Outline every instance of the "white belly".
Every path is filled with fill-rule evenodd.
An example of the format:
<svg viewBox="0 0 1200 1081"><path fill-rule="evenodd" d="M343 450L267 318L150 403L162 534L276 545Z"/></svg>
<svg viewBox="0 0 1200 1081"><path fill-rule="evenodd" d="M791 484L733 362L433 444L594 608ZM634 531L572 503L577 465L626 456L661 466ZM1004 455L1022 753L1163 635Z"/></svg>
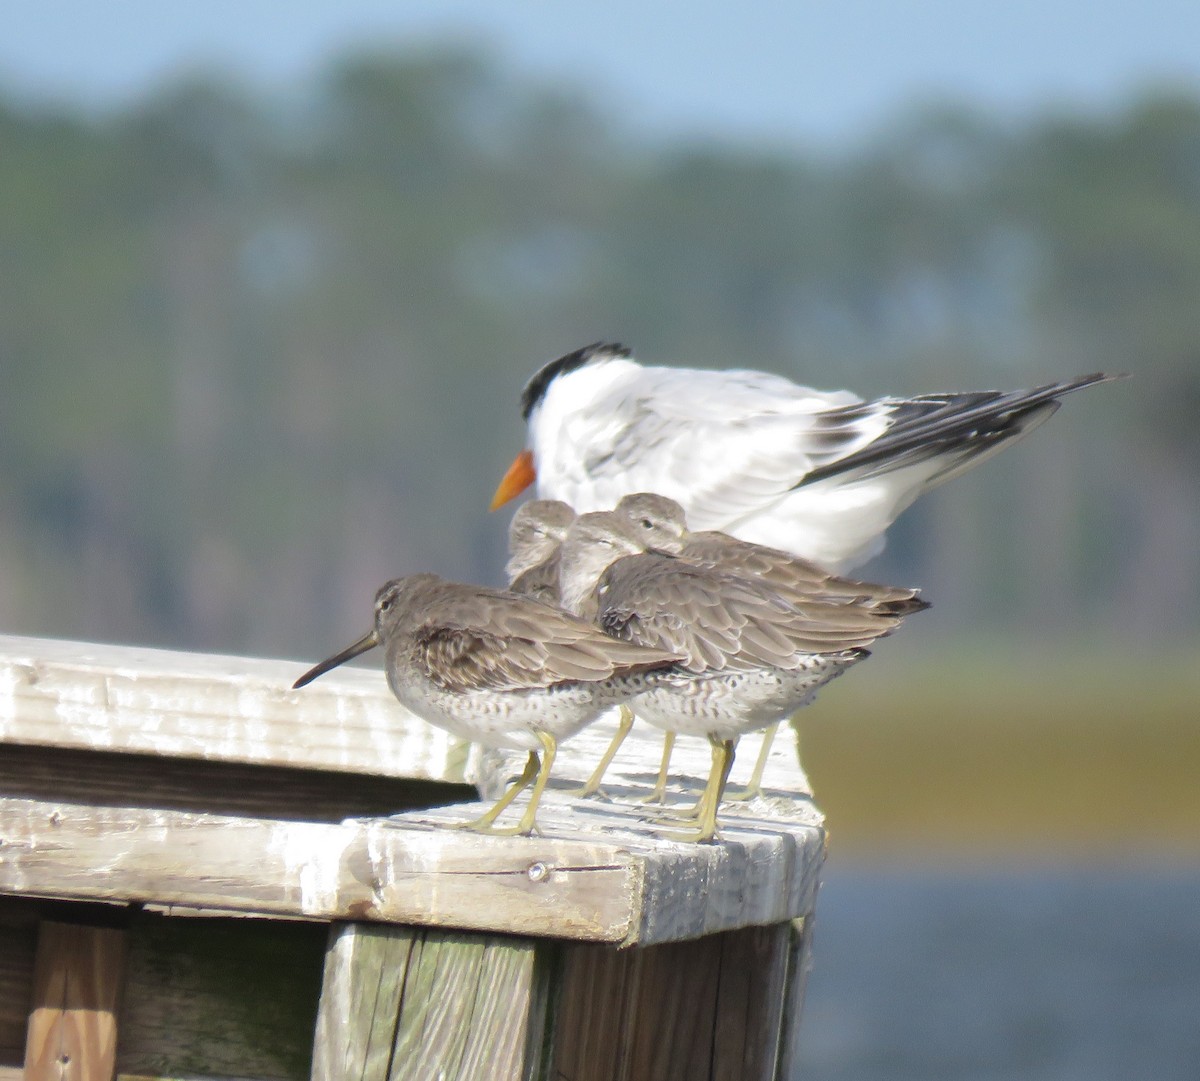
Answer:
<svg viewBox="0 0 1200 1081"><path fill-rule="evenodd" d="M805 668L796 670L765 669L748 672L717 673L673 680L637 696L628 703L636 716L661 729L679 734L712 737L724 740L732 739L785 719L812 700L818 688L841 673L849 665L843 660L814 657Z"/></svg>
<svg viewBox="0 0 1200 1081"><path fill-rule="evenodd" d="M552 688L528 690L451 692L424 681L391 686L404 706L426 721L464 739L498 749L521 750L541 750L537 732L545 732L559 741L568 739L613 706L625 701L646 683L637 677L631 679L569 684Z"/></svg>

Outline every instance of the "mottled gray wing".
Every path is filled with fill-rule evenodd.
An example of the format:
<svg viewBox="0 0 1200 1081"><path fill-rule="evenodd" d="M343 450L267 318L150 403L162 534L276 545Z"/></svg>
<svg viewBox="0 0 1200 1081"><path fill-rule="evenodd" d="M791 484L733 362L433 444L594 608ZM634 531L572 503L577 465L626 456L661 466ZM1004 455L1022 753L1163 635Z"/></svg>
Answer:
<svg viewBox="0 0 1200 1081"><path fill-rule="evenodd" d="M777 549L742 541L727 534L716 531L688 533L682 556L688 561L698 565L774 584L791 582L812 588L818 587L831 576L813 563Z"/></svg>
<svg viewBox="0 0 1200 1081"><path fill-rule="evenodd" d="M837 605L816 605L804 610L750 581L654 554L645 554L619 560L606 571L597 590L599 624L609 633L627 640L674 651L685 656L684 667L691 671L766 667L793 668L808 654L837 652L867 645L896 627L899 618L891 614Z"/></svg>
<svg viewBox="0 0 1200 1081"><path fill-rule="evenodd" d="M751 580L782 593L793 603L802 599L817 600L827 603L862 603L880 599L909 599L915 591L876 586L832 575L814 563L782 550L744 541L716 531L688 534L683 556L689 562Z"/></svg>
<svg viewBox="0 0 1200 1081"><path fill-rule="evenodd" d="M450 691L482 690L513 691L551 687L566 682L593 681L668 665L679 658L674 653L614 639L593 626L549 605L498 591L476 590L470 612L446 611L465 607L461 597L437 607L414 633L416 662L432 682Z"/></svg>
<svg viewBox="0 0 1200 1081"><path fill-rule="evenodd" d="M871 583L831 574L814 563L782 550L745 541L717 531L688 534L682 557L687 561L747 579L777 590L791 603L799 605L804 601L843 605L850 604L883 609L897 615L907 614L928 607L928 603L918 599L917 590Z"/></svg>
<svg viewBox="0 0 1200 1081"><path fill-rule="evenodd" d="M560 598L559 585L559 577L560 551L556 551L551 557L518 575L512 581L509 586L510 592L532 597L547 604L557 604Z"/></svg>

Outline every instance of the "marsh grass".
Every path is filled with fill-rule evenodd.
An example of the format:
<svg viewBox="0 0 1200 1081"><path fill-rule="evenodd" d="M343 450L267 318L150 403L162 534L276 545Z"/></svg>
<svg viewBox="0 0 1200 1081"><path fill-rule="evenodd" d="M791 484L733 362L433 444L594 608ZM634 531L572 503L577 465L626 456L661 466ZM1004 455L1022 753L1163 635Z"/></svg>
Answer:
<svg viewBox="0 0 1200 1081"><path fill-rule="evenodd" d="M831 845L835 852L876 857L918 851L930 858L1130 859L1139 857L1200 858L1200 649L1168 657L1131 656L1109 649L1051 655L1000 649L966 649L956 645L917 663L901 654L882 655L831 688L799 718L802 758L831 831Z"/></svg>

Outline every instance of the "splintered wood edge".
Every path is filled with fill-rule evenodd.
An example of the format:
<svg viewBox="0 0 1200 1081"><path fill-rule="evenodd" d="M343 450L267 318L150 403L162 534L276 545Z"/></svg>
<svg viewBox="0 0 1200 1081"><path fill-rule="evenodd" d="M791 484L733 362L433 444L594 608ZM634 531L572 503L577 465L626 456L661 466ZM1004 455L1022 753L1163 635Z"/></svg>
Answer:
<svg viewBox="0 0 1200 1081"><path fill-rule="evenodd" d="M557 796L538 815L545 834L529 838L484 836L445 827L479 813L479 804L332 824L245 818L139 808L99 807L0 797L0 893L151 904L276 917L367 921L623 944L674 941L755 924L776 923L810 912L825 844L820 826L737 815L726 819L720 844L699 845L663 840L629 814L606 814Z"/></svg>
<svg viewBox="0 0 1200 1081"><path fill-rule="evenodd" d="M7 636L0 636L0 742L340 771L459 783L467 777L469 744L423 722L401 707L389 691L381 673L351 669L337 671L299 692L290 686L305 669L302 663Z"/></svg>
<svg viewBox="0 0 1200 1081"><path fill-rule="evenodd" d="M518 769L525 756L482 751L417 718L396 701L380 671L340 668L298 692L290 686L306 667L304 663L0 635L0 742L324 770L475 785L486 796L498 795L515 762ZM622 790L644 790L652 784L662 748L662 733L637 722L609 771L610 784ZM589 775L615 731L611 714L562 745L554 776L582 780ZM812 791L799 763L794 732L785 725L774 745L765 779L767 788L796 798ZM704 740L683 738L676 745L672 776L704 779L709 769L709 748ZM760 745L757 737L743 740L729 791L748 775Z"/></svg>

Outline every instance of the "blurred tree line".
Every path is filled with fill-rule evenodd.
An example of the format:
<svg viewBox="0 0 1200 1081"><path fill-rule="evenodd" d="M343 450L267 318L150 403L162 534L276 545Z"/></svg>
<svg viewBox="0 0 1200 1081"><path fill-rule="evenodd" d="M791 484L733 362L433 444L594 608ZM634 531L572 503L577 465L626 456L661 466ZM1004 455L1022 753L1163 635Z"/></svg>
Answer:
<svg viewBox="0 0 1200 1081"><path fill-rule="evenodd" d="M1027 442L913 509L873 572L927 587L940 627L1153 645L1195 636L1200 589L1200 101L1161 95L1107 118L1048 117L1018 128L957 108L904 113L869 145L840 158L722 146L639 143L577 92L519 81L478 52L451 50L345 59L315 83L277 97L214 80L181 83L110 116L0 100L0 631L309 656L364 630L377 584L418 568L491 583L500 580L507 513L488 515L487 497L524 436L515 400L525 378L546 359L598 338L625 340L647 362L768 368L810 384L874 394L1021 386L1099 369L1134 372L1132 382L1084 392Z"/></svg>

